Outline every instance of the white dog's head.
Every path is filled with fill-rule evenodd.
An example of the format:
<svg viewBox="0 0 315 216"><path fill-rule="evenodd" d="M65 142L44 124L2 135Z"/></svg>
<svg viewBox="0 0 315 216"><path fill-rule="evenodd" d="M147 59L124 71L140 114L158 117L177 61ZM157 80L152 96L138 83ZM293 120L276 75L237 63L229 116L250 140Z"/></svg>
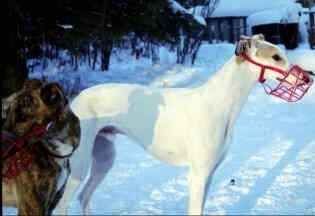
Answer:
<svg viewBox="0 0 315 216"><path fill-rule="evenodd" d="M302 98L312 84L313 81L308 72L305 71L297 65L291 65L286 56L283 50L282 50L277 46L271 43L267 42L262 34L258 34L251 37L241 36L240 40L237 45L235 52L235 54L241 58L242 62L246 62L251 71L258 74L259 76L258 80L263 84L267 94L271 94L290 102L296 101Z"/></svg>

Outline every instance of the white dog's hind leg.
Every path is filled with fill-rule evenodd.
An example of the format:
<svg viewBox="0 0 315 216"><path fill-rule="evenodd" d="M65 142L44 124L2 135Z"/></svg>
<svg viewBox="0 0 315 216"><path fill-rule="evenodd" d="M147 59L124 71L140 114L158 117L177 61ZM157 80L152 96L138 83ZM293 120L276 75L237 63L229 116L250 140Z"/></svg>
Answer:
<svg viewBox="0 0 315 216"><path fill-rule="evenodd" d="M65 188L65 191L63 195L55 209L53 214L56 215L67 215L67 209L70 202L76 190L81 182L80 180L74 179L70 176L68 179L67 184Z"/></svg>

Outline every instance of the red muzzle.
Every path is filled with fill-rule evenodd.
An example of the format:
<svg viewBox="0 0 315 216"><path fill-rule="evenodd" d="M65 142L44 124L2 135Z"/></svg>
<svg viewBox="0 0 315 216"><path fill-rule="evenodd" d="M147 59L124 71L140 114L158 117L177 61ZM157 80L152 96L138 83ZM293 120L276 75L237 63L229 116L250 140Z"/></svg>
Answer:
<svg viewBox="0 0 315 216"><path fill-rule="evenodd" d="M281 69L274 67L262 64L255 61L245 54L243 54L244 59L262 68L259 77L259 82L264 86L265 92L269 95L273 95L282 99L288 102L295 102L301 99L306 93L312 84L313 80L308 73L303 70L302 68L297 65L293 65L289 70L285 71ZM264 79L266 70L271 70L282 75L282 78L278 80L269 80Z"/></svg>

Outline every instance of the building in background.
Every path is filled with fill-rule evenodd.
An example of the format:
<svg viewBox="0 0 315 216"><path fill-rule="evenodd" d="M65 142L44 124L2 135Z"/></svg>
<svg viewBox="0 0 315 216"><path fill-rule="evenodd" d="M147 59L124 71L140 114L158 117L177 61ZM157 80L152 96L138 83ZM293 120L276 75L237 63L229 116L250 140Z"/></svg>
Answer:
<svg viewBox="0 0 315 216"><path fill-rule="evenodd" d="M277 44L284 44L287 49L293 49L297 47L299 42L305 42L301 40L305 34L308 34L309 40L311 47L314 47L315 40L314 13L314 9L306 13L302 12L310 9L303 8L301 4L299 3L284 1L272 1L268 2L261 0L256 0L254 5L250 0L239 0L237 4L228 3L228 0L221 0L216 8L210 16L205 18L207 25L207 30L204 37L204 40L213 43L227 42L234 43L239 39L239 36L243 34L248 35L259 33L263 33L265 36L267 41ZM306 14L309 15L309 21L305 24L305 18ZM226 5L230 5L230 7L226 7Z"/></svg>

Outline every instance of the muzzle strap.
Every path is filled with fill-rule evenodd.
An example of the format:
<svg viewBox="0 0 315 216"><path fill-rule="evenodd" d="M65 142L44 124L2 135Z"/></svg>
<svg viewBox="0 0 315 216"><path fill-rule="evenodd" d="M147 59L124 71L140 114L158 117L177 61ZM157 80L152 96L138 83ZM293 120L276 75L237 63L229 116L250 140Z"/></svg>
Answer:
<svg viewBox="0 0 315 216"><path fill-rule="evenodd" d="M257 80L261 83L264 83L265 81L264 77L265 71L265 66L263 66L262 65L261 70L259 77L259 80Z"/></svg>

